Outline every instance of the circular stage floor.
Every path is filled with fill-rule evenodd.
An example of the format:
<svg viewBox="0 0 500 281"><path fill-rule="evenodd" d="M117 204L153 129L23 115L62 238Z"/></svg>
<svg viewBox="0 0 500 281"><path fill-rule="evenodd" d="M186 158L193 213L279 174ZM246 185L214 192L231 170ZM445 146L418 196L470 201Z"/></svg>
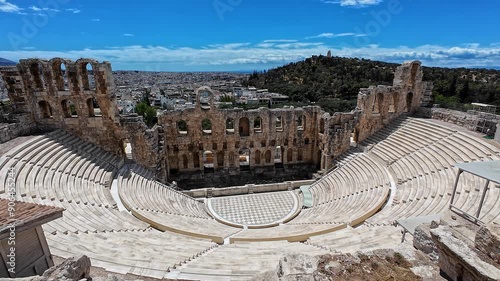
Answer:
<svg viewBox="0 0 500 281"><path fill-rule="evenodd" d="M229 225L238 226L246 226L252 228L266 227L273 226L291 219L299 212L301 207L297 194L292 191L279 192L256 194L243 195L223 197L211 198L208 201L208 207L214 217L218 220Z"/></svg>

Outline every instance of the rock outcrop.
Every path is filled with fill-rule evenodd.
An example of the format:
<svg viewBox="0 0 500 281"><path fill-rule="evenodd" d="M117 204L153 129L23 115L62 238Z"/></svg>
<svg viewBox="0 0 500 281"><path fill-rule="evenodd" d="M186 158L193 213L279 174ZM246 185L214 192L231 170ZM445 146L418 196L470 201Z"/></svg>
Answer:
<svg viewBox="0 0 500 281"><path fill-rule="evenodd" d="M486 262L474 249L463 240L456 237L450 227L443 225L435 229L431 230L431 235L439 250L439 267L443 273L453 280L476 281L489 281L500 280L500 270L496 267Z"/></svg>
<svg viewBox="0 0 500 281"><path fill-rule="evenodd" d="M422 224L415 229L413 236L413 246L417 249L428 255L431 260L437 261L438 257L438 251L437 247L433 241L430 232L431 226L426 224Z"/></svg>
<svg viewBox="0 0 500 281"><path fill-rule="evenodd" d="M500 226L487 225L480 228L476 234L475 241L475 247L480 251L485 254L489 257L495 262L500 265Z"/></svg>
<svg viewBox="0 0 500 281"><path fill-rule="evenodd" d="M342 281L361 280L365 281L380 280L393 280L394 276L398 276L398 280L402 281L417 280L422 280L410 270L412 266L402 255L391 250L380 250L372 253L362 253L334 255L310 256L301 254L299 255L287 255L281 258L275 271L270 271L256 276L251 280L256 281L290 281L294 280L307 281L320 281L335 280Z"/></svg>
<svg viewBox="0 0 500 281"><path fill-rule="evenodd" d="M91 262L87 256L83 255L76 258L75 257L67 259L62 264L52 267L45 271L42 276L37 276L22 278L12 279L6 278L1 280L10 281L76 281L84 279L90 278L90 274Z"/></svg>

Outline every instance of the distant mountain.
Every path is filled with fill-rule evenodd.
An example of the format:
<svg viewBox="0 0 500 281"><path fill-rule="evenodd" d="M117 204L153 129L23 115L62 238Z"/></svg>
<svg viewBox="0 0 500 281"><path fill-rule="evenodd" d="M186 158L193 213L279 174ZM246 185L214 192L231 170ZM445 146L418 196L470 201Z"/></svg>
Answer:
<svg viewBox="0 0 500 281"><path fill-rule="evenodd" d="M16 64L15 62L2 58L0 58L0 66L15 66Z"/></svg>

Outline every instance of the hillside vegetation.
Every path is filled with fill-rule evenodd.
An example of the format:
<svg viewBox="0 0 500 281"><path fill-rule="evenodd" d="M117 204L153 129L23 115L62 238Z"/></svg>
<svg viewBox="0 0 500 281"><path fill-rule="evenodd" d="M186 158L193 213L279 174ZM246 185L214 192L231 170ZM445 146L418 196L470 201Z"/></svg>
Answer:
<svg viewBox="0 0 500 281"><path fill-rule="evenodd" d="M262 72L255 72L242 84L268 89L270 91L288 95L293 103L302 104L312 102L318 103L328 111L349 111L355 107L355 101L360 88L367 87L371 85L391 85L394 77L394 72L398 64L363 59L319 56L314 56L303 61L292 63ZM434 103L438 103L444 107L464 110L471 107L467 103L476 102L494 104L500 106L500 71L483 69L449 68L424 67L424 81L432 81L434 85Z"/></svg>

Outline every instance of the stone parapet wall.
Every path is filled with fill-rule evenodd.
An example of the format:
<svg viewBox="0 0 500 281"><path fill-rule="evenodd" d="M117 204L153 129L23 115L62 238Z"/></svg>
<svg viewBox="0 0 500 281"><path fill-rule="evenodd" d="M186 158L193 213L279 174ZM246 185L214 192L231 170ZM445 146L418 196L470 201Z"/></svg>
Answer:
<svg viewBox="0 0 500 281"><path fill-rule="evenodd" d="M417 111L417 116L421 117L434 119L457 125L465 128L469 130L483 133L492 136L494 136L497 130L497 126L500 122L500 115L487 114L481 113L474 111L465 112L442 108L426 108L422 107Z"/></svg>
<svg viewBox="0 0 500 281"><path fill-rule="evenodd" d="M219 188L215 189L211 188L195 189L182 192L185 194L195 198L205 198L210 196L213 197L218 197L240 195L257 193L261 193L294 190L299 188L303 185L311 185L316 180L302 180L300 181L288 181L279 183L263 184L249 184L242 186L235 186L224 188Z"/></svg>
<svg viewBox="0 0 500 281"><path fill-rule="evenodd" d="M37 128L35 123L30 119L29 115L13 114L2 116L0 123L0 143L3 143L20 136L31 134L35 132Z"/></svg>

